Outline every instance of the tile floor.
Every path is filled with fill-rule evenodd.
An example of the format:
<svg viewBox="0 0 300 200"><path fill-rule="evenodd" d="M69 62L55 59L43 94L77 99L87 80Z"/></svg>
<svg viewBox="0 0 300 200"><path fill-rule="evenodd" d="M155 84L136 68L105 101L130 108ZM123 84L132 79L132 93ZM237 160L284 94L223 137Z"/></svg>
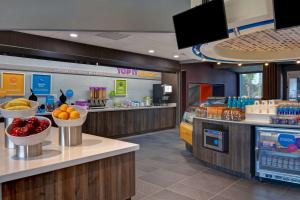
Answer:
<svg viewBox="0 0 300 200"><path fill-rule="evenodd" d="M207 168L199 163L185 148L184 142L179 139L179 134L177 129L163 131L145 135L123 139L134 143L140 144L140 149L136 154L136 195L132 200L300 200L300 187L295 185L274 183L266 182L262 183L254 180L246 180Z"/></svg>

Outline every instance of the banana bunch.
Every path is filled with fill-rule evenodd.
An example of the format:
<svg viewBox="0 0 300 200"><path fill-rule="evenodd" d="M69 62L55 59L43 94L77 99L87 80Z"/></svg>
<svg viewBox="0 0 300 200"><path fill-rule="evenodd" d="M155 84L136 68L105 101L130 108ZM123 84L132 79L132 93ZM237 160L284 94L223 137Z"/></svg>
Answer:
<svg viewBox="0 0 300 200"><path fill-rule="evenodd" d="M30 101L26 99L22 98L18 98L8 102L4 105L4 109L9 110L21 110L30 109L31 107Z"/></svg>

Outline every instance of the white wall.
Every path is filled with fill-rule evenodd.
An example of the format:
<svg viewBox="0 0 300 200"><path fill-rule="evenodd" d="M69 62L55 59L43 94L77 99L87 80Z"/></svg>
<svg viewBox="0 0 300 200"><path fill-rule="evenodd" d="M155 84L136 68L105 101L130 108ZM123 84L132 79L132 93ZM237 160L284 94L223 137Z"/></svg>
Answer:
<svg viewBox="0 0 300 200"><path fill-rule="evenodd" d="M117 71L116 68L107 67L103 66L96 66L79 64L62 62L50 61L44 60L23 58L7 56L0 56L0 72L7 71L13 71L25 73L26 77L26 97L30 96L31 78L31 73L40 73L31 69L35 69L38 70L42 69L44 74L46 70L53 71L54 67L59 68L63 71L66 69L81 69L83 73L86 71L92 72L97 72L101 73L110 71L110 73L105 73L108 75L114 75L113 71ZM72 101L83 99L87 100L89 96L89 87L92 86L107 87L108 90L114 90L114 80L119 79L125 78L116 74L115 77L99 76L93 76L77 74L46 73L52 75L52 93L60 95L59 90L60 88L64 91L68 89L74 89L74 98L72 98ZM152 84L161 84L161 78L158 80L143 79L136 77L130 76L125 77L128 82L128 97L120 97L117 99L123 100L127 99L136 100L141 100L145 96L152 96ZM44 97L41 103L44 103ZM19 70L23 68L25 70ZM8 99L2 99L3 101ZM32 71L27 71L29 69ZM78 73L81 71L76 71Z"/></svg>

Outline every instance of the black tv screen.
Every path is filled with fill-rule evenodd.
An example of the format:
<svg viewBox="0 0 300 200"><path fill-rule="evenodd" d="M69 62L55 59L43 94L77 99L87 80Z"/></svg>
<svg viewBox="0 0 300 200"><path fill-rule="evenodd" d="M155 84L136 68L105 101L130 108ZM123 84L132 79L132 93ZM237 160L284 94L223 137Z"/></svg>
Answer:
<svg viewBox="0 0 300 200"><path fill-rule="evenodd" d="M300 10L299 12L300 6L300 1L298 0L273 0L274 8L274 15L275 25L275 29L280 29L292 27L300 25Z"/></svg>
<svg viewBox="0 0 300 200"><path fill-rule="evenodd" d="M224 0L212 0L212 1L193 8L177 15L173 16L173 19L178 47L180 49L185 48L200 44L207 43L215 41L222 39L228 38L228 29L225 10Z"/></svg>

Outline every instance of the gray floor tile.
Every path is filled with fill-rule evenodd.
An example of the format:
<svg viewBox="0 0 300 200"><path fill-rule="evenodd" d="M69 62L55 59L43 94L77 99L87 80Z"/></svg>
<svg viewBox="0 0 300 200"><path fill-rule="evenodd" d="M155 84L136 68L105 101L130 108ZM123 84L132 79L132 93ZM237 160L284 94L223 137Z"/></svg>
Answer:
<svg viewBox="0 0 300 200"><path fill-rule="evenodd" d="M136 164L136 169L140 170L144 172L148 172L146 173L151 172L152 172L158 169L159 168L157 168L153 166L149 166L139 162L137 163Z"/></svg>
<svg viewBox="0 0 300 200"><path fill-rule="evenodd" d="M151 196L152 199L157 200L194 200L190 198L173 192L168 190L164 190L162 191L157 193Z"/></svg>
<svg viewBox="0 0 300 200"><path fill-rule="evenodd" d="M220 176L219 175L215 175L211 173L207 173L207 171L203 171L205 172L201 172L196 175L189 178L181 182L183 184L187 186L189 186L195 189L199 189L215 194L221 191L232 184L236 181L237 181L236 178Z"/></svg>
<svg viewBox="0 0 300 200"><path fill-rule="evenodd" d="M157 185L152 184L139 179L137 179L136 182L136 191L143 194L148 196L162 190L163 188Z"/></svg>
<svg viewBox="0 0 300 200"><path fill-rule="evenodd" d="M191 153L185 150L185 144L179 138L178 128L170 130L160 131L154 134L144 135L123 139L123 140L135 143L140 144L140 150L136 152L136 161L137 193L134 200L187 200L238 200L296 200L300 199L300 186L293 186L285 184L281 184L266 182L262 183L257 181L241 180L238 178L203 166L198 160L193 157Z"/></svg>
<svg viewBox="0 0 300 200"><path fill-rule="evenodd" d="M225 197L229 197L231 194L231 196L235 194L235 196L240 195L242 196L244 194L249 196L248 200L249 199L251 199L251 195L253 198L257 196L257 199L281 199L280 197L287 193L289 188L287 185L275 183L266 183L253 180L246 180L242 179L244 180L240 180L233 185L229 190L225 191L222 195Z"/></svg>
<svg viewBox="0 0 300 200"><path fill-rule="evenodd" d="M228 199L221 196L216 196L216 197L209 199L212 200L231 200L233 199Z"/></svg>
<svg viewBox="0 0 300 200"><path fill-rule="evenodd" d="M146 195L137 191L135 196L131 198L133 199L131 200L140 200L144 198L145 196L146 198Z"/></svg>
<svg viewBox="0 0 300 200"><path fill-rule="evenodd" d="M208 200L211 196L212 198L213 194L199 189L195 189L189 186L184 185L179 183L173 185L169 187L168 186L168 190L172 191L176 193L181 194L185 196L189 197L196 200Z"/></svg>
<svg viewBox="0 0 300 200"><path fill-rule="evenodd" d="M168 171L167 170L159 169L139 178L140 179L153 184L158 185L162 187L167 187L187 177L184 175Z"/></svg>

